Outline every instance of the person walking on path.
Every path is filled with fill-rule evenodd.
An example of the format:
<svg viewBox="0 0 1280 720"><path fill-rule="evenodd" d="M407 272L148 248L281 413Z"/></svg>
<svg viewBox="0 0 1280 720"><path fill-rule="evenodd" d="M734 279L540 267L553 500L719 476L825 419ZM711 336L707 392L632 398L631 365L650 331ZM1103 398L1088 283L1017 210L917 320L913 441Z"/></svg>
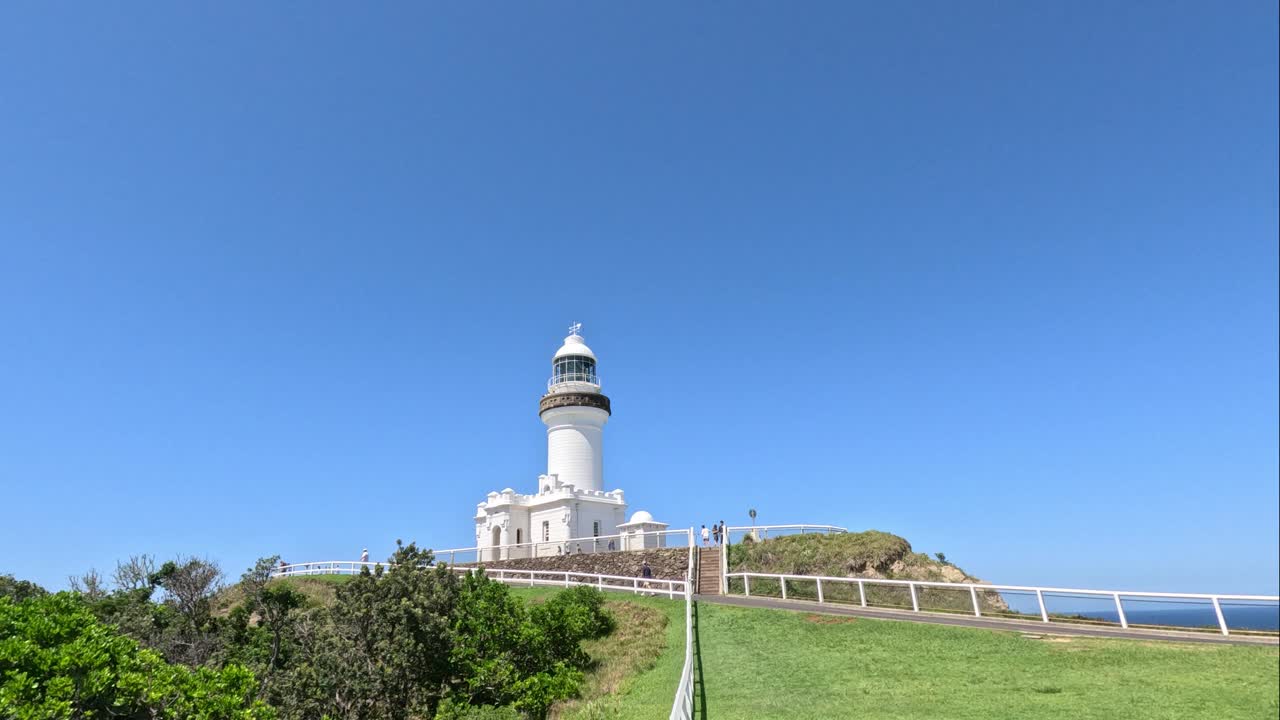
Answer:
<svg viewBox="0 0 1280 720"><path fill-rule="evenodd" d="M360 562L365 563L369 562L369 554L367 548L366 548L362 550L362 553L360 558Z"/></svg>
<svg viewBox="0 0 1280 720"><path fill-rule="evenodd" d="M703 546L706 547L708 546L710 537L710 531L704 523L701 527L701 538Z"/></svg>
<svg viewBox="0 0 1280 720"><path fill-rule="evenodd" d="M714 541L714 545L718 547L721 542L721 526L718 524L713 524L712 532Z"/></svg>
<svg viewBox="0 0 1280 720"><path fill-rule="evenodd" d="M641 576L644 580L643 587L647 590L651 588L652 570L646 558L642 563ZM645 595L648 596L654 594L650 592L646 592Z"/></svg>

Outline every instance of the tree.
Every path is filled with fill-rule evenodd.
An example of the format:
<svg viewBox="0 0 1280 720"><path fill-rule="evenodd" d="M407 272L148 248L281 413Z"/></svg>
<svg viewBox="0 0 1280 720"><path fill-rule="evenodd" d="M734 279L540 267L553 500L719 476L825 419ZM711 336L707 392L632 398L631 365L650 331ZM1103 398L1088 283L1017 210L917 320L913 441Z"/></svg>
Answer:
<svg viewBox="0 0 1280 720"><path fill-rule="evenodd" d="M222 572L216 563L204 559L179 557L176 561L165 562L157 573L151 576L153 584L163 589L163 602L176 613L175 622L164 622L171 629L163 635L161 649L167 659L194 667L207 663L218 649L218 621L212 616L211 607L212 599L221 587Z"/></svg>
<svg viewBox="0 0 1280 720"><path fill-rule="evenodd" d="M192 557L184 558L180 557L175 561L166 562L154 576L154 583L164 589L166 603L170 603L185 617L195 621L208 612L210 599L221 588L222 572L218 565L212 561Z"/></svg>
<svg viewBox="0 0 1280 720"><path fill-rule="evenodd" d="M158 580L156 576L157 571L154 557L148 554L130 556L127 562L122 563L118 562L117 567L113 575L113 583L117 591L133 591L154 588Z"/></svg>
<svg viewBox="0 0 1280 720"><path fill-rule="evenodd" d="M95 569L91 569L80 576L68 576L68 583L71 591L83 595L88 601L94 601L106 596L108 591L102 575Z"/></svg>
<svg viewBox="0 0 1280 720"><path fill-rule="evenodd" d="M263 603L275 603L288 622L282 633L281 666L265 689L266 697L287 718L341 717L356 720L402 720L433 717L455 671L450 661L449 630L458 599L458 579L444 567L431 567L432 552L397 543L398 548L387 565L365 570L337 588L333 607L284 611L290 601L273 593L279 581L265 582L251 570L249 582L264 589Z"/></svg>
<svg viewBox="0 0 1280 720"><path fill-rule="evenodd" d="M259 559L254 566L242 575L240 585L246 596L234 619L242 631L247 630L249 618L255 614L258 618L258 627L269 636L269 656L265 660L265 668L261 674L264 687L281 664L281 652L286 633L291 630L296 616L295 611L305 605L306 597L285 580L271 580L271 574L279 559L278 555Z"/></svg>
<svg viewBox="0 0 1280 720"><path fill-rule="evenodd" d="M0 597L7 597L16 602L21 602L28 599L42 597L49 594L44 588L30 581L24 580L18 580L11 574L0 575Z"/></svg>
<svg viewBox="0 0 1280 720"><path fill-rule="evenodd" d="M379 566L371 573L366 566L357 577L339 588L332 616L338 633L350 639L354 661L348 691L354 696L373 691L362 700L374 710L368 717L394 720L433 715L453 670L450 664L449 630L459 595L457 577L445 567L431 568L432 552L397 542L397 549L388 562L387 570Z"/></svg>

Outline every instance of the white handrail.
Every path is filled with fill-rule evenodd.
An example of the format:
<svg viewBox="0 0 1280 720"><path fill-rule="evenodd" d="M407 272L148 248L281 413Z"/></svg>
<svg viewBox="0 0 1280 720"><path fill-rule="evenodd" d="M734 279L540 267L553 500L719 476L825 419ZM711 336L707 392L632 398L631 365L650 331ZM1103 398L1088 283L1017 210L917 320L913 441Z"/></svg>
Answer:
<svg viewBox="0 0 1280 720"><path fill-rule="evenodd" d="M974 583L956 583L937 581L923 581L749 572L726 573L726 578L744 578L744 595L750 596L750 578L776 579L780 582L784 600L786 596L786 581L840 582L858 584L862 606L867 606L865 592L861 591L865 584L873 584L908 587L913 599L913 611L920 612L915 591L917 587L967 590L970 594L974 616L982 617L977 591L1002 591L1035 593L1041 620L1046 623L1051 622L1044 600L1044 594L1065 595L1085 595L1111 598L1115 602L1122 627L1127 628L1129 624L1122 606L1122 598L1138 599L1149 598L1195 600L1211 600L1222 635L1229 635L1229 628L1221 609L1221 601L1239 601L1280 603L1280 596L1232 594L1180 593L1141 591L1127 591ZM819 602L824 602L820 593Z"/></svg>
<svg viewBox="0 0 1280 720"><path fill-rule="evenodd" d="M645 548L645 538L655 537L661 540L668 536L686 536L687 530L661 530L596 536L578 537L554 540L433 550L436 559L442 561L447 558L450 563L467 562L501 561L512 559L528 559L524 557L513 557L512 551L533 549L532 557L557 557L565 555L619 552L656 548ZM568 549L560 554L539 555L537 550L544 547L554 549ZM475 560L458 560L457 555L475 552ZM638 543L641 547L623 547L624 541L629 545ZM613 548L607 547L610 540L616 541ZM482 557L494 553L498 557ZM576 552L583 547L588 549L584 552Z"/></svg>
<svg viewBox="0 0 1280 720"><path fill-rule="evenodd" d="M693 670L694 666L693 653L692 591L694 576L695 538L693 528L688 528L689 550L685 587L685 616L686 621L685 656L680 679L677 687L669 720L692 720L694 711L693 689L694 685Z"/></svg>
<svg viewBox="0 0 1280 720"><path fill-rule="evenodd" d="M772 529L802 529L820 531L844 533L848 532L847 528L832 525L812 524L772 524L770 525L738 526L727 526L726 530L730 532L737 531L765 530Z"/></svg>
<svg viewBox="0 0 1280 720"><path fill-rule="evenodd" d="M745 535L752 535L762 539L768 539L771 532L775 535L786 534L825 534L848 533L847 528L832 525L810 524L775 524L771 525L737 526L727 526L725 530L727 534L739 533Z"/></svg>
<svg viewBox="0 0 1280 720"><path fill-rule="evenodd" d="M271 577L283 577L330 574L358 574L362 568L368 567L371 571L379 565L390 567L387 563L379 563L363 561L350 561L332 560L330 561L317 561L280 565L272 570Z"/></svg>
<svg viewBox="0 0 1280 720"><path fill-rule="evenodd" d="M485 571L486 576L494 580L508 584L517 584L526 586L547 585L566 587L583 585L595 587L602 590L626 591L635 594L664 594L673 599L677 593L689 595L688 581L681 580L627 576L620 576L570 571L541 571L499 568ZM477 568L451 566L452 571L461 574L476 572ZM607 584L606 580L621 581L628 584Z"/></svg>

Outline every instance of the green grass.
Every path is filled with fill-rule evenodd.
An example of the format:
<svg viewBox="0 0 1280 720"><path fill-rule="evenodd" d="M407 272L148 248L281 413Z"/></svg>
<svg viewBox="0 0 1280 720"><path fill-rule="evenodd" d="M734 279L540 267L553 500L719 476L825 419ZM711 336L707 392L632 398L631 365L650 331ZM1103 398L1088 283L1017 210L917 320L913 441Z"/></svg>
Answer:
<svg viewBox="0 0 1280 720"><path fill-rule="evenodd" d="M1030 639L1016 633L706 604L698 606L707 718L945 718L1278 718L1280 652L1276 648L1088 639Z"/></svg>
<svg viewBox="0 0 1280 720"><path fill-rule="evenodd" d="M669 715L684 659L684 601L607 592L612 612L620 625L611 636L584 645L590 656L601 664L590 673L583 688L584 699L557 709L553 716L565 720L648 720ZM649 638L639 649L630 645L628 620L644 624L650 631L657 630L663 634L656 642ZM511 588L514 594L535 602L560 591L552 588ZM619 611L618 602L643 610L652 610L665 620L665 627L645 617L648 613ZM592 695L603 688L613 689L613 693L602 697Z"/></svg>
<svg viewBox="0 0 1280 720"><path fill-rule="evenodd" d="M1016 633L700 603L699 632L707 719L722 720L769 718L908 718L915 719L1159 718L1280 718L1280 652L1278 648L1075 638L1032 639ZM619 627L610 637L589 643L587 651L598 663L583 685L583 699L556 708L553 717L562 720L638 720L668 715L683 661L684 641L683 601L607 593ZM514 594L532 602L551 596L558 588L511 588ZM309 589L322 594L347 577L308 577Z"/></svg>

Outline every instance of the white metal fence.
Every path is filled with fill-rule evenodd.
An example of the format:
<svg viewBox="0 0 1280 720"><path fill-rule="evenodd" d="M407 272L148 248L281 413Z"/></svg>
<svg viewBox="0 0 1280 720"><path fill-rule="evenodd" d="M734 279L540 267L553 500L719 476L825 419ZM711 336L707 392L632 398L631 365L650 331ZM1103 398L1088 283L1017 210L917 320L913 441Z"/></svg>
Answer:
<svg viewBox="0 0 1280 720"><path fill-rule="evenodd" d="M570 587L584 585L600 589L630 592L634 594L663 595L673 599L678 595L688 594L688 580L681 580L608 575L567 571L537 571L517 569L486 569L485 574L491 579L509 584L533 587L538 586ZM474 568L454 566L452 571L463 574L473 572Z"/></svg>
<svg viewBox="0 0 1280 720"><path fill-rule="evenodd" d="M692 592L695 568L695 544L693 527L687 530L689 550L686 573L685 592L685 657L669 720L692 720L694 712L694 640Z"/></svg>
<svg viewBox="0 0 1280 720"><path fill-rule="evenodd" d="M843 533L847 532L847 528L830 525L808 524L775 524L771 525L737 526L727 526L725 530L731 543L739 542L745 537L750 536L755 540L763 540L774 537L797 534L820 534Z"/></svg>
<svg viewBox="0 0 1280 720"><path fill-rule="evenodd" d="M688 530L680 529L570 538L561 540L515 543L499 545L433 550L436 560L453 564L470 564L532 558L560 557L570 555L681 547L687 543L690 535Z"/></svg>
<svg viewBox="0 0 1280 720"><path fill-rule="evenodd" d="M743 585L743 595L751 596L751 579L776 581L779 586L781 598L788 599L787 583L815 584L817 603L829 602L824 595L824 582L829 589L836 584L857 587L859 606L874 607L868 603L866 585L906 587L910 598L912 612L922 612L919 590L926 588L960 591L968 594L972 614L977 618L983 615L979 593L1025 593L1035 595L1041 622L1080 622L1078 618L1066 615L1050 615L1045 600L1046 596L1086 597L1112 600L1121 628L1130 628L1123 602L1125 598L1133 601L1152 600L1210 603L1216 617L1218 628L1223 635L1230 635L1230 629L1222 609L1224 602L1241 602L1280 605L1280 596L1145 592L968 583L959 583L822 576L739 572L726 574L726 579L741 578Z"/></svg>
<svg viewBox="0 0 1280 720"><path fill-rule="evenodd" d="M384 563L354 561L317 561L304 563L282 564L272 571L272 577L291 577L321 575L338 575L359 574L362 568L367 567L372 572L377 565L388 565Z"/></svg>

